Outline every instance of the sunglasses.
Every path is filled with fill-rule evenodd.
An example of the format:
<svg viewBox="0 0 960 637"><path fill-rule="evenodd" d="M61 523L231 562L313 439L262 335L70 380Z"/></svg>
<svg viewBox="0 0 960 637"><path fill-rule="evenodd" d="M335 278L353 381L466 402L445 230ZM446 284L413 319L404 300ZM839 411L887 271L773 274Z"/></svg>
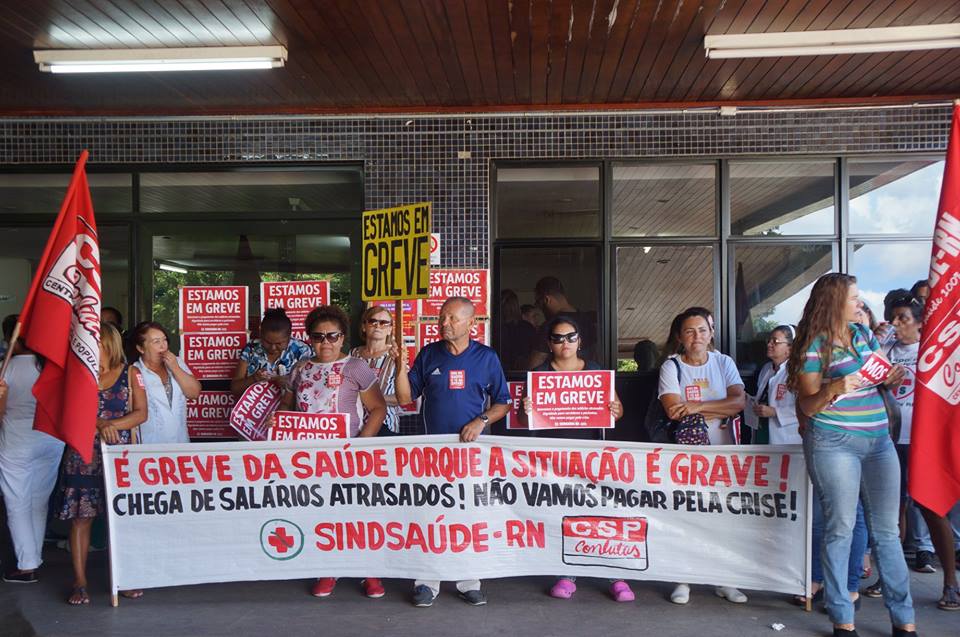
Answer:
<svg viewBox="0 0 960 637"><path fill-rule="evenodd" d="M373 326L385 327L392 324L392 320L380 320L373 318L371 318L366 321L368 325Z"/></svg>
<svg viewBox="0 0 960 637"><path fill-rule="evenodd" d="M771 338L766 342L776 345L785 344L789 344L789 341L780 339Z"/></svg>
<svg viewBox="0 0 960 637"><path fill-rule="evenodd" d="M553 333L549 335L549 339L551 343L556 344L560 344L565 341L569 343L574 343L579 341L579 334L575 331L564 334Z"/></svg>
<svg viewBox="0 0 960 637"><path fill-rule="evenodd" d="M334 342L338 341L343 336L343 332L339 331L334 331L330 332L310 332L309 337L312 343L323 343L327 341Z"/></svg>

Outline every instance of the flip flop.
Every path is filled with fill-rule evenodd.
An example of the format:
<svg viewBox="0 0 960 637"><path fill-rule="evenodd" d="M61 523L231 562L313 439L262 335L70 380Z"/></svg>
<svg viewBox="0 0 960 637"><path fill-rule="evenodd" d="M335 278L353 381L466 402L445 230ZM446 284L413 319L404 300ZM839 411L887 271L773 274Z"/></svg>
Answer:
<svg viewBox="0 0 960 637"><path fill-rule="evenodd" d="M142 598L144 594L142 590L127 590L123 591L120 591L120 595L128 599L138 599Z"/></svg>
<svg viewBox="0 0 960 637"><path fill-rule="evenodd" d="M91 602L85 586L74 586L71 596L67 600L68 604L76 606L83 605L87 605Z"/></svg>
<svg viewBox="0 0 960 637"><path fill-rule="evenodd" d="M960 590L955 586L944 586L942 597L938 600L937 605L938 609L949 611L960 610Z"/></svg>

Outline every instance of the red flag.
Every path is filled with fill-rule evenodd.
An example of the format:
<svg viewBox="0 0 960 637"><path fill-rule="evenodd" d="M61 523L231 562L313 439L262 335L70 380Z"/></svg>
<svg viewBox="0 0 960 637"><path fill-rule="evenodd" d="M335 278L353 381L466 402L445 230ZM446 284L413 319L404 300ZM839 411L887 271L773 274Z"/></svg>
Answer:
<svg viewBox="0 0 960 637"><path fill-rule="evenodd" d="M946 164L935 229L929 276L930 295L927 299L917 367L917 380L910 454L909 493L916 501L942 516L960 499L960 371L960 105L955 105L947 151Z"/></svg>
<svg viewBox="0 0 960 637"><path fill-rule="evenodd" d="M98 409L98 388L101 292L101 274L97 232L85 168L88 153L84 151L79 158L58 217L49 238L19 319L20 331L27 348L46 358L46 363L33 389L38 404L33 427L62 440L77 450L86 462L91 462Z"/></svg>

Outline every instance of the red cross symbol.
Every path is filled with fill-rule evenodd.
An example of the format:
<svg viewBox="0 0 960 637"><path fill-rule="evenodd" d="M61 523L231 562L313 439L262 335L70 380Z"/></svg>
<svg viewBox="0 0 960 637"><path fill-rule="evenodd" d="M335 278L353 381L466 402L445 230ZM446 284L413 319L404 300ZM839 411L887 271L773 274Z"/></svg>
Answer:
<svg viewBox="0 0 960 637"><path fill-rule="evenodd" d="M294 546L294 536L287 534L285 527L277 527L270 535L268 542L278 553L282 554L286 552Z"/></svg>

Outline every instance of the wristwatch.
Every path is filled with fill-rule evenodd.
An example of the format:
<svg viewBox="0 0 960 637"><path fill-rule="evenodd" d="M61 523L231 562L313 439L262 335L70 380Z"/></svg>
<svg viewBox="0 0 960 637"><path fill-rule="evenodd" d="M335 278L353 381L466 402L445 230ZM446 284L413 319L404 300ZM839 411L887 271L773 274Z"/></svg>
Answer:
<svg viewBox="0 0 960 637"><path fill-rule="evenodd" d="M481 413L481 415L477 418L483 423L484 427L488 426L490 422L490 420L486 413Z"/></svg>

